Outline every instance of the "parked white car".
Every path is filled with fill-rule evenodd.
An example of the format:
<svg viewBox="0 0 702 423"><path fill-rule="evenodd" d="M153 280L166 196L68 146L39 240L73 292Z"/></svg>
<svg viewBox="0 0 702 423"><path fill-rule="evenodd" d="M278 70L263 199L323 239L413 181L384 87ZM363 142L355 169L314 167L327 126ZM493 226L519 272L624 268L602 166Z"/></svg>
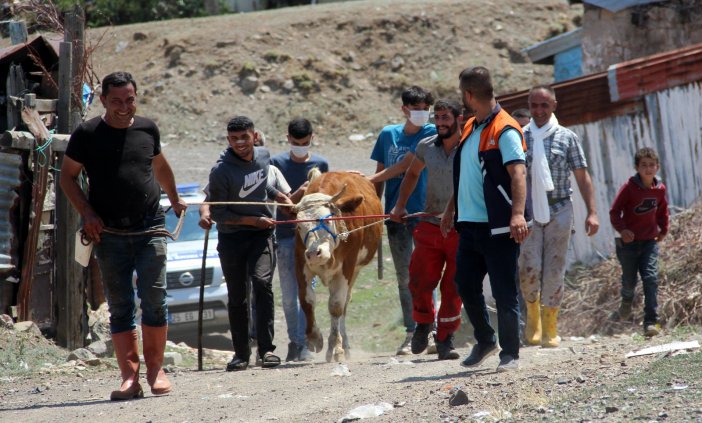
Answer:
<svg viewBox="0 0 702 423"><path fill-rule="evenodd" d="M169 313L169 334L176 336L185 335L197 335L198 308L205 232L198 224L199 219L198 204L188 207L179 238L174 241L167 237L167 301ZM229 330L227 289L217 252L217 231L215 225L210 231L209 236L204 284L203 334L215 332L225 332ZM202 202L205 198L197 184L178 185L178 192L186 202ZM166 212L166 228L173 233L179 220L172 211ZM166 209L171 205L165 197L160 203Z"/></svg>

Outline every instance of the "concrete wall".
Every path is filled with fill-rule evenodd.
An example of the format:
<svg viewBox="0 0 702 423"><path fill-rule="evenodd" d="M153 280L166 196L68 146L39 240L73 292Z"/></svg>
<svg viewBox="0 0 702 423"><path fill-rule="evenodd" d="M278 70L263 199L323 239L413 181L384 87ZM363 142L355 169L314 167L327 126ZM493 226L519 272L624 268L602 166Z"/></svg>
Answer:
<svg viewBox="0 0 702 423"><path fill-rule="evenodd" d="M690 0L683 2L673 0L659 4L652 4L633 7L614 13L601 8L590 6L585 7L583 19L583 74L605 71L613 64L702 42L702 0Z"/></svg>
<svg viewBox="0 0 702 423"><path fill-rule="evenodd" d="M596 194L597 209L601 226L597 236L587 237L584 231L586 209L573 178L571 178L574 194L575 233L571 242L570 260L591 263L614 252L614 242L615 233L609 221L609 208L620 186L635 173L633 159L635 151L643 147L653 147L661 157L661 169L659 174L667 188L668 200L672 214L691 205L702 196L702 85L695 83L650 94L645 97L646 110L639 113L609 118L596 122L569 127L581 137L586 154Z"/></svg>

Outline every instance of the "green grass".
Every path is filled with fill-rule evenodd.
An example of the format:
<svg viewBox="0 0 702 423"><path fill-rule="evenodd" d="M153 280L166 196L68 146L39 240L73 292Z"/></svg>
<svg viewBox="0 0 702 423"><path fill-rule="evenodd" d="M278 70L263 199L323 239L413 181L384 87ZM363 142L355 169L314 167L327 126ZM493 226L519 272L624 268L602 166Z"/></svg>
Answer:
<svg viewBox="0 0 702 423"><path fill-rule="evenodd" d="M352 349L375 353L388 352L394 352L405 337L394 266L392 260L387 239L384 235L383 244L383 254L384 272L383 279L378 280L378 264L377 257L368 265L361 270L352 290L352 299L348 306L347 313L346 327ZM316 288L316 300L315 315L317 319L318 325L324 336L325 348L330 326L330 319L328 311L329 290L319 282ZM279 284L276 273L274 284L274 296L276 300L276 317L284 320L282 313L282 308ZM275 336L287 338L285 334Z"/></svg>
<svg viewBox="0 0 702 423"><path fill-rule="evenodd" d="M616 414L609 415L610 421L620 421L625 416L632 421L652 421L662 412L666 412L670 421L680 421L679 418L693 416L702 417L702 380L702 351L670 357L662 357L651 362L645 367L636 371L622 379L583 390L575 394L558 398L551 406L555 411L543 420L554 421L575 421L587 413L595 419L601 419L607 414L605 406L617 407Z"/></svg>
<svg viewBox="0 0 702 423"><path fill-rule="evenodd" d="M47 342L42 338L40 339L31 333L11 331L6 329L0 329L0 341L0 377L27 375L46 367L59 365L66 361L66 351L55 345Z"/></svg>

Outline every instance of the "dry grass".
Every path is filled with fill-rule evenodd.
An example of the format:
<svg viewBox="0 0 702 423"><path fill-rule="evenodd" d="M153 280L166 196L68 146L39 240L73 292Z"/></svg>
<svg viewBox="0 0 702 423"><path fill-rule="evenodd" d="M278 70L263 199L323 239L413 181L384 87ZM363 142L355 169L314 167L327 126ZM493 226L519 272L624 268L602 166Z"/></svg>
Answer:
<svg viewBox="0 0 702 423"><path fill-rule="evenodd" d="M671 227L668 235L660 245L658 304L659 315L664 327L673 328L682 325L702 325L702 202L693 207L671 217ZM566 277L566 292L562 307L562 317L560 324L562 332L569 335L586 336L597 333L602 334L610 334L631 330L632 322L641 323L643 316L643 300L641 284L637 284L637 294L635 300L632 321L614 322L609 319L610 313L618 308L620 301L620 284L621 268L615 256L593 267L577 267L570 271Z"/></svg>

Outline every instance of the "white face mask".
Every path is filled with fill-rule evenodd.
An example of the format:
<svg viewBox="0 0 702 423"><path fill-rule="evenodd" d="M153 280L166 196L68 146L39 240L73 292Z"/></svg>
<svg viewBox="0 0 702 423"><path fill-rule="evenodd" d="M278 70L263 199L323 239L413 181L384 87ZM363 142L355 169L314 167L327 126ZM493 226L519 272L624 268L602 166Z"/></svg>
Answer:
<svg viewBox="0 0 702 423"><path fill-rule="evenodd" d="M295 156L299 158L303 158L307 156L309 151L310 145L304 146L291 145L291 153Z"/></svg>
<svg viewBox="0 0 702 423"><path fill-rule="evenodd" d="M429 111L419 110L410 110L410 117L409 119L412 124L419 127L424 126L428 122L429 118Z"/></svg>

